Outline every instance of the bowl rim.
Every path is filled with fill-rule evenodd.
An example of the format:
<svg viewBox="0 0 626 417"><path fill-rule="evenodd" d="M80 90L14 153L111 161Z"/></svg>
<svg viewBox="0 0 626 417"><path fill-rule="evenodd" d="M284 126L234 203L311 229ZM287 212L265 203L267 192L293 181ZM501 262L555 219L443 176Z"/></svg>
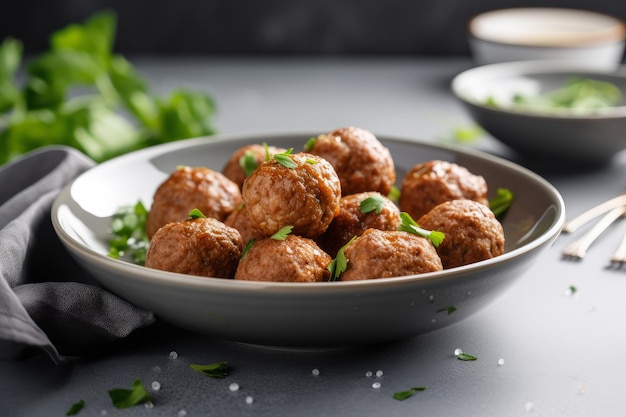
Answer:
<svg viewBox="0 0 626 417"><path fill-rule="evenodd" d="M592 64L573 60L562 59L558 60L529 60L505 62L481 65L464 70L453 77L450 87L454 95L461 101L467 104L497 113L525 117L558 120L579 120L594 121L626 118L626 104L604 108L600 111L577 113L567 109L555 109L551 111L537 111L507 107L494 107L475 99L466 93L466 86L469 81L476 78L483 82L489 78L493 78L492 74L500 78L507 78L536 75L567 74L574 76L581 74L623 79L626 83L626 70L609 71L600 69ZM622 94L626 97L626 91L622 90Z"/></svg>
<svg viewBox="0 0 626 417"><path fill-rule="evenodd" d="M300 132L296 131L273 133L248 134L219 134L214 136L189 139L155 146L127 154L102 163L81 174L64 188L54 201L51 212L52 223L55 231L63 243L84 258L101 267L132 275L135 279L148 280L161 285L207 287L223 291L264 291L297 292L305 288L307 292L350 291L357 289L368 291L392 285L411 284L417 282L430 283L453 279L482 270L516 259L547 244L558 236L565 222L565 207L563 198L555 187L545 179L531 170L503 158L481 151L453 144L432 143L393 135L377 135L382 142L416 143L420 146L435 150L441 150L482 159L522 174L544 188L553 198L555 205L545 209L555 208L556 217L548 229L535 239L497 257L446 270L405 276L368 280L305 283L246 281L241 281L230 279L203 277L152 269L146 274L146 267L111 258L82 243L69 234L61 224L59 218L60 207L67 204L72 186L78 179L94 170L105 169L108 165L140 156L145 158L170 152L182 147L188 147L204 143L221 143L248 138L258 141L298 136L310 138L313 133L309 130Z"/></svg>
<svg viewBox="0 0 626 417"><path fill-rule="evenodd" d="M513 7L488 10L474 15L467 21L466 31L473 39L503 45L511 45L539 48L591 48L607 44L612 44L626 41L626 23L623 19L608 13L580 8L537 6L535 7ZM492 19L507 18L512 15L520 15L520 13L531 14L535 13L545 18L547 13L551 18L563 13L568 13L570 17L575 16L584 19L590 17L597 19L604 19L608 25L599 29L580 32L580 36L572 36L573 32L561 32L568 34L567 39L548 41L544 39L540 43L522 39L506 40L493 33L482 34L478 25L482 22Z"/></svg>

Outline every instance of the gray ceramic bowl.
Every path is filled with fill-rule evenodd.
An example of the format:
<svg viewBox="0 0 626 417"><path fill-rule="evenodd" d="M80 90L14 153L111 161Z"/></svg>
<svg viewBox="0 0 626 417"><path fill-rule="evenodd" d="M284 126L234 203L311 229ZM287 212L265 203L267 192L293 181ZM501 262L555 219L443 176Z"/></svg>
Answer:
<svg viewBox="0 0 626 417"><path fill-rule="evenodd" d="M522 61L481 66L464 71L452 80L451 90L464 106L474 120L492 136L528 157L558 160L589 165L605 164L626 147L626 73L601 71L584 64L559 61ZM592 112L581 113L565 109L553 112L521 110L516 108L504 107L495 108L487 103L488 98L495 96L505 101L516 93L530 95L557 89L572 77L582 77L614 83L622 92L622 101L616 106Z"/></svg>
<svg viewBox="0 0 626 417"><path fill-rule="evenodd" d="M72 255L106 287L138 306L155 312L159 318L184 328L221 338L255 344L289 347L344 347L402 339L438 329L463 320L487 305L508 288L530 268L535 258L550 245L560 232L565 216L564 205L560 195L548 182L530 171L502 159L474 151L385 137L380 138L393 154L400 179L417 162L433 159L453 161L486 178L493 194L498 187L507 187L515 193L516 200L503 221L506 239L505 254L492 259L461 267L428 274L364 281L312 283L269 283L198 277L150 269L107 257L111 217L120 206L134 204L140 199L149 207L156 187L179 165L206 166L219 171L233 151L246 144L266 142L271 145L302 149L307 139L321 132L307 132L299 134L224 136L189 140L154 147L123 156L100 165L81 175L59 195L53 207L52 219L55 230Z"/></svg>

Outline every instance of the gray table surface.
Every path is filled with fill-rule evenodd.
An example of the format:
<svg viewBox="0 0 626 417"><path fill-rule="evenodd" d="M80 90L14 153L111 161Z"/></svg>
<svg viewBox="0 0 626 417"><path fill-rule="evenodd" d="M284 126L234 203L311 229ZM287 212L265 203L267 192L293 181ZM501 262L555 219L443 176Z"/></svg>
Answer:
<svg viewBox="0 0 626 417"><path fill-rule="evenodd" d="M217 340L179 330L162 323L138 333L96 355L56 366L44 354L24 360L0 362L0 416L61 416L80 398L87 403L80 416L292 416L529 416L626 416L626 331L626 271L608 268L610 256L626 230L623 221L604 234L581 263L562 260L561 249L578 235L562 235L510 290L474 316L448 328L395 343L354 349L327 351L281 351ZM382 134L436 141L451 138L455 128L472 126L472 122L449 91L452 76L471 66L469 59L439 59L194 59L160 60L143 57L133 60L157 90L165 92L179 85L206 91L214 96L220 109L217 124L223 133L249 133L313 129L321 132L346 125L363 127ZM561 171L553 167L529 166L555 184L564 198L569 217L624 191L626 159L618 155L613 163L601 169ZM156 401L151 409L141 405L121 411L112 406L107 391L112 388L127 387L138 377L149 387ZM227 360L233 369L227 379L211 379L190 370L188 364ZM514 159L516 155L493 139L485 136L471 146ZM393 400L392 393L415 386L428 386L406 401ZM458 347L478 357L474 362L458 361L453 354ZM381 370L382 377L367 377L365 372ZM229 389L231 383L240 384L237 392ZM161 384L158 390L150 388L153 382Z"/></svg>

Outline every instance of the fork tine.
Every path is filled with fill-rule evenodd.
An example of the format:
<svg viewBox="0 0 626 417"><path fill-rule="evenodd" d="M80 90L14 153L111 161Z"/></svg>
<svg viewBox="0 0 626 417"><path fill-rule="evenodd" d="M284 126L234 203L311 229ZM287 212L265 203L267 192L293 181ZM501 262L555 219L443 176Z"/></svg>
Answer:
<svg viewBox="0 0 626 417"><path fill-rule="evenodd" d="M562 232L567 233L571 233L577 230L577 229L591 220L618 207L626 205L626 193L625 193L604 202L598 205L567 221L563 227Z"/></svg>
<svg viewBox="0 0 626 417"><path fill-rule="evenodd" d="M625 233L620 243L610 259L612 266L616 267L620 267L626 264L626 233Z"/></svg>
<svg viewBox="0 0 626 417"><path fill-rule="evenodd" d="M626 206L620 206L611 210L606 214L581 238L571 243L563 250L563 254L566 258L579 259L583 259L586 255L587 250L593 243L609 226L626 212Z"/></svg>

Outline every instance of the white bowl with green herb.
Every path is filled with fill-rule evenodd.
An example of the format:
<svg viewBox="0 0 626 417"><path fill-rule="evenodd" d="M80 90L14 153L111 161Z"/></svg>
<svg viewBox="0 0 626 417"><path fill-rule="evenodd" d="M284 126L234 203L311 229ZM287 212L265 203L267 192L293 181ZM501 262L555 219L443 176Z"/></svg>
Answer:
<svg viewBox="0 0 626 417"><path fill-rule="evenodd" d="M53 207L52 219L55 230L72 255L107 288L140 307L154 312L161 319L190 330L226 339L255 344L289 347L325 347L352 346L397 340L436 330L466 319L492 302L526 273L538 255L548 248L558 235L565 219L564 203L557 190L541 177L524 168L503 159L470 149L425 143L410 139L378 137L392 152L399 182L416 163L436 159L454 162L485 178L490 187L489 198L497 197L498 189L505 188L513 193L514 199L502 220L506 241L504 254L481 262L432 273L370 280L305 283L247 281L194 276L151 269L126 260L109 257L112 219L121 207L134 205L141 200L149 210L155 188L179 165L202 166L220 170L233 152L246 144L264 142L270 145L301 150L309 138L316 136L319 132L302 132L291 134L223 135L164 144L125 155L103 163L81 175L60 194Z"/></svg>
<svg viewBox="0 0 626 417"><path fill-rule="evenodd" d="M522 61L485 65L467 70L457 75L451 83L452 91L478 125L495 138L514 149L527 158L538 160L553 159L591 166L602 165L610 162L626 146L626 71L604 71L587 64L551 60L547 61Z"/></svg>

